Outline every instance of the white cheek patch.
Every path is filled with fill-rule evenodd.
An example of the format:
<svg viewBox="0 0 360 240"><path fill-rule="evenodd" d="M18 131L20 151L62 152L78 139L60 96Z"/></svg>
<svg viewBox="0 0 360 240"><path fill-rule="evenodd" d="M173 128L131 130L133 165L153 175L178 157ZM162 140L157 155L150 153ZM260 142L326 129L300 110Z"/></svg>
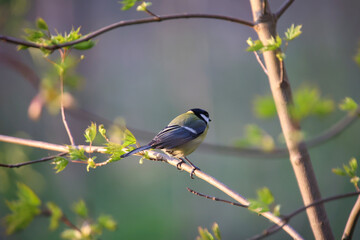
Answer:
<svg viewBox="0 0 360 240"><path fill-rule="evenodd" d="M188 127L184 126L182 127L189 131L195 134L197 134L196 130L193 130L195 129Z"/></svg>
<svg viewBox="0 0 360 240"><path fill-rule="evenodd" d="M209 123L209 118L203 114L200 114L203 119L208 123Z"/></svg>

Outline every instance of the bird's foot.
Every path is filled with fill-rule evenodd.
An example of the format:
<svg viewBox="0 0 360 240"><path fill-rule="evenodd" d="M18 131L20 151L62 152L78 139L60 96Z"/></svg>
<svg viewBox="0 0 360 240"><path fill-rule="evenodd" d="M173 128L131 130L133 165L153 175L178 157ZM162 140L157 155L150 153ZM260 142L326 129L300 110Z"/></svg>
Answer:
<svg viewBox="0 0 360 240"><path fill-rule="evenodd" d="M193 167L193 168L190 174L191 179L195 179L194 178L193 176L196 170L200 170L198 167L194 166Z"/></svg>
<svg viewBox="0 0 360 240"><path fill-rule="evenodd" d="M186 162L182 159L179 159L180 161L176 166L178 170L183 170L180 168L183 163L184 163Z"/></svg>

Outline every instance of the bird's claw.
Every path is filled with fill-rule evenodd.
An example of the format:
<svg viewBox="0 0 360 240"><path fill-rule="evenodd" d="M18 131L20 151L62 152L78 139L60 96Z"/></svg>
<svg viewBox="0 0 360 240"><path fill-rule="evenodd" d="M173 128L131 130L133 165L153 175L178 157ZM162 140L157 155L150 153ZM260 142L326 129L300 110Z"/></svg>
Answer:
<svg viewBox="0 0 360 240"><path fill-rule="evenodd" d="M182 160L178 163L177 164L176 166L178 170L182 170L181 167L182 164L186 162L185 161L181 159L179 160Z"/></svg>
<svg viewBox="0 0 360 240"><path fill-rule="evenodd" d="M191 172L190 175L191 179L195 179L194 178L193 176L196 170L201 170L197 167L194 167Z"/></svg>

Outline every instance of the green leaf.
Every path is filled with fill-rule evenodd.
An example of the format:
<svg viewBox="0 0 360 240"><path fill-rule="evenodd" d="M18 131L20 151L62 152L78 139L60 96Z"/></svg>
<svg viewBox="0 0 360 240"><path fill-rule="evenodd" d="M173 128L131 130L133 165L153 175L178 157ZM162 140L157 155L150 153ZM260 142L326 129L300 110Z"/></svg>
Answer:
<svg viewBox="0 0 360 240"><path fill-rule="evenodd" d="M41 201L38 197L29 187L22 183L17 183L18 190L17 192L18 200L10 201L6 201L7 206L11 210L11 214L5 215L5 222L7 226L6 231L7 234L11 234L15 232L25 228L31 222L35 216L39 215L41 211L39 207L41 205Z"/></svg>
<svg viewBox="0 0 360 240"><path fill-rule="evenodd" d="M78 160L78 159L80 160L87 161L88 158L85 155L85 150L82 148L80 148L78 149L73 146L69 146L71 145L68 146L70 159L74 160Z"/></svg>
<svg viewBox="0 0 360 240"><path fill-rule="evenodd" d="M136 2L141 1L139 0L124 0L120 2L123 6L122 6L121 10L126 11L124 10L128 10L134 6Z"/></svg>
<svg viewBox="0 0 360 240"><path fill-rule="evenodd" d="M83 218L87 218L88 214L88 210L84 201L82 199L78 201L73 204L73 208L72 208L74 212L78 215Z"/></svg>
<svg viewBox="0 0 360 240"><path fill-rule="evenodd" d="M249 203L248 209L254 211L258 213L268 212L269 211L269 207L264 203L258 200L254 199L249 199L250 205Z"/></svg>
<svg viewBox="0 0 360 240"><path fill-rule="evenodd" d="M86 139L86 142L92 143L94 140L97 134L97 128L96 123L94 123L92 122L90 126L85 130L85 134L84 135Z"/></svg>
<svg viewBox="0 0 360 240"><path fill-rule="evenodd" d="M83 239L81 235L77 230L73 229L65 229L61 234L61 238L66 239L72 240Z"/></svg>
<svg viewBox="0 0 360 240"><path fill-rule="evenodd" d="M39 28L39 29L48 31L48 26L46 22L44 21L45 20L39 17L36 22L37 28Z"/></svg>
<svg viewBox="0 0 360 240"><path fill-rule="evenodd" d="M250 125L246 125L245 131L245 138L236 141L234 145L241 147L247 147L252 146L262 148L262 150L266 151L270 151L274 149L275 145L273 138L258 126L254 124L248 124Z"/></svg>
<svg viewBox="0 0 360 240"><path fill-rule="evenodd" d="M28 46L20 45L18 45L17 48L18 51L23 50L25 50L29 48Z"/></svg>
<svg viewBox="0 0 360 240"><path fill-rule="evenodd" d="M358 167L357 160L354 158L352 158L349 162L349 166L351 167L352 171L356 172L354 171L356 171Z"/></svg>
<svg viewBox="0 0 360 240"><path fill-rule="evenodd" d="M274 202L274 198L271 192L268 188L264 187L265 188L260 188L262 189L257 190L258 198L260 201L268 205L272 204Z"/></svg>
<svg viewBox="0 0 360 240"><path fill-rule="evenodd" d="M212 233L209 233L208 229L200 227L198 227L198 231L201 238L199 239L204 240L214 240L214 237L210 234Z"/></svg>
<svg viewBox="0 0 360 240"><path fill-rule="evenodd" d="M339 168L333 168L332 171L334 174L341 176L346 176L346 173L343 169Z"/></svg>
<svg viewBox="0 0 360 240"><path fill-rule="evenodd" d="M78 50L86 50L92 48L94 45L95 47L95 42L91 40L89 40L87 41L81 42L74 45L73 44L73 48L77 49Z"/></svg>
<svg viewBox="0 0 360 240"><path fill-rule="evenodd" d="M255 40L254 42L250 36L247 40L247 44L250 46L245 50L251 52L255 51L259 51L260 50L264 47L261 41L259 40Z"/></svg>
<svg viewBox="0 0 360 240"><path fill-rule="evenodd" d="M120 160L122 155L127 152L123 150L123 146L119 144L110 142L106 144L107 146L106 148L105 146L106 152L104 153L109 154L111 154L110 161L108 162L116 161Z"/></svg>
<svg viewBox="0 0 360 240"><path fill-rule="evenodd" d="M301 35L302 31L301 32L302 25L297 25L296 28L294 24L292 24L290 28L289 27L285 33L285 40L287 41L291 41L295 39L296 38Z"/></svg>
<svg viewBox="0 0 360 240"><path fill-rule="evenodd" d="M96 167L96 162L95 164L94 159L97 157L91 157L93 158L88 158L87 163L88 163L87 166L87 171L88 173L90 168L91 168L95 169Z"/></svg>
<svg viewBox="0 0 360 240"><path fill-rule="evenodd" d="M221 240L222 239L221 236L218 224L215 222L214 222L212 226L212 230L215 236L218 240Z"/></svg>
<svg viewBox="0 0 360 240"><path fill-rule="evenodd" d="M101 124L98 126L98 130L100 134L105 138L103 139L107 139L106 134L106 129L105 129L103 124Z"/></svg>
<svg viewBox="0 0 360 240"><path fill-rule="evenodd" d="M277 38L272 37L269 39L268 39L267 43L262 50L263 52L268 51L273 51L278 49L278 47L279 49L282 43L282 40L278 34L276 37Z"/></svg>
<svg viewBox="0 0 360 240"><path fill-rule="evenodd" d="M64 170L68 163L68 160L66 158L62 157L56 157L52 163L53 164L55 164L54 170L55 168L56 172L57 173L58 173Z"/></svg>
<svg viewBox="0 0 360 240"><path fill-rule="evenodd" d="M260 118L266 118L275 117L277 113L275 104L272 96L268 95L269 96L260 96L256 97L253 103L253 109L256 116Z"/></svg>
<svg viewBox="0 0 360 240"><path fill-rule="evenodd" d="M137 8L136 10L139 11L147 11L147 8L153 4L150 2L142 2Z"/></svg>
<svg viewBox="0 0 360 240"><path fill-rule="evenodd" d="M343 102L339 104L339 108L344 111L352 112L354 111L358 108L358 104L351 98L350 97L346 97L343 101Z"/></svg>
<svg viewBox="0 0 360 240"><path fill-rule="evenodd" d="M360 179L358 176L355 176L351 178L350 180L351 184L352 182L356 187Z"/></svg>
<svg viewBox="0 0 360 240"><path fill-rule="evenodd" d="M55 203L51 202L47 202L46 207L47 205L48 210L51 212L50 223L49 229L52 230L53 230L57 229L59 225L59 221L63 215L62 211Z"/></svg>
<svg viewBox="0 0 360 240"><path fill-rule="evenodd" d="M280 216L280 209L281 205L279 204L278 204L274 207L273 212L273 214L276 216Z"/></svg>
<svg viewBox="0 0 360 240"><path fill-rule="evenodd" d="M101 227L106 229L112 231L116 230L117 225L116 221L111 217L113 216L107 215L100 215L98 219L98 223Z"/></svg>
<svg viewBox="0 0 360 240"><path fill-rule="evenodd" d="M126 147L130 145L136 144L136 139L132 133L127 129L126 129L124 133L124 141L122 145L124 146L122 147Z"/></svg>

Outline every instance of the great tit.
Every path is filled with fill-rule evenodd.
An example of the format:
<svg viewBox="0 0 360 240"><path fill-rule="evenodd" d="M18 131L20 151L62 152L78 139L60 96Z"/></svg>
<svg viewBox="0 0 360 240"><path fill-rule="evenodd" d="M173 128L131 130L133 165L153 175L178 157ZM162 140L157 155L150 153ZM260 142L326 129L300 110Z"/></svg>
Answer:
<svg viewBox="0 0 360 240"><path fill-rule="evenodd" d="M120 156L124 158L142 151L150 149L160 149L169 155L181 160L177 167L184 163L184 159L194 168L190 174L191 178L198 167L197 167L186 158L186 156L192 153L200 144L204 139L208 130L208 124L211 120L207 111L198 108L194 108L176 117L162 130L146 145L142 146Z"/></svg>

